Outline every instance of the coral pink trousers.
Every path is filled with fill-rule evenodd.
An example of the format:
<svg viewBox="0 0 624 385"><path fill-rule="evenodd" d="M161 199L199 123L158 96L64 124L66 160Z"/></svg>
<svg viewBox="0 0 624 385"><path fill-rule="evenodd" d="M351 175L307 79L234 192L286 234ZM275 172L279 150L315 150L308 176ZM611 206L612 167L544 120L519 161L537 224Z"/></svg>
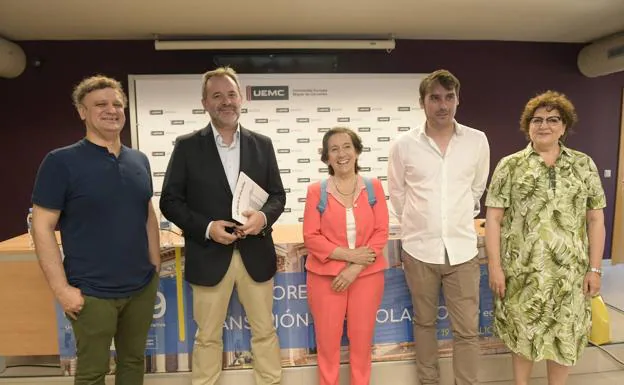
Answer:
<svg viewBox="0 0 624 385"><path fill-rule="evenodd" d="M307 271L307 285L309 306L314 320L318 358L319 380L320 385L339 385L340 351L341 341L345 316L347 321L347 334L349 341L350 385L369 385L371 369L371 352L377 311L382 301L384 286L384 272L382 271L359 277L343 292L336 292L331 287L334 276L318 275Z"/></svg>

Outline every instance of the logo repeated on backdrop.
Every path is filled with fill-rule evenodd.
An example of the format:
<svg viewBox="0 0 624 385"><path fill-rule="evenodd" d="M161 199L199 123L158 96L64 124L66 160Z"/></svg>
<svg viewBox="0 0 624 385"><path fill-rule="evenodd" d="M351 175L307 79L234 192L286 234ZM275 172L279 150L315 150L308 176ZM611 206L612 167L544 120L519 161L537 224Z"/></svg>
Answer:
<svg viewBox="0 0 624 385"><path fill-rule="evenodd" d="M398 135L424 123L424 114L417 104L419 82L425 75L415 74L390 75L360 74L256 74L240 74L241 88L245 96L240 122L243 127L267 136L272 139L284 187L291 189L287 197L290 212L283 213L278 219L277 224L296 224L303 215L307 186L300 180L316 181L327 176L327 166L320 161L320 151L323 135L333 127L344 126L351 128L361 137L364 148L360 164L366 166L361 174L372 177L384 176L391 143ZM192 76L159 75L134 77L131 113L130 119L136 132L133 136L135 145L148 156L152 168L154 191L161 191L163 180L162 174L166 169L177 137L204 128L210 118L201 105L196 89L201 82L201 75ZM158 207L159 195L153 198L154 207ZM387 182L383 181L382 185L387 191Z"/></svg>
<svg viewBox="0 0 624 385"><path fill-rule="evenodd" d="M265 100L269 101L274 100L289 100L289 86L247 86L246 91L247 101L254 101Z"/></svg>

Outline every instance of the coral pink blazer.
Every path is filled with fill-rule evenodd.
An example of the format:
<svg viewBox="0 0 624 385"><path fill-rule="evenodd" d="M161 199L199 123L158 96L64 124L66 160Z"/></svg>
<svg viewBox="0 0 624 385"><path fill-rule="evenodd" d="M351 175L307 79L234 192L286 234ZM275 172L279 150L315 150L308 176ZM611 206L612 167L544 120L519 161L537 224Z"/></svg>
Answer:
<svg viewBox="0 0 624 385"><path fill-rule="evenodd" d="M306 267L308 271L321 275L336 276L345 267L347 262L334 260L329 257L336 247L348 247L346 228L346 208L335 197L336 193L333 183L327 183L327 205L323 215L318 211L317 206L320 200L320 181L308 186L303 222L304 243L308 252ZM368 200L368 196L362 179L359 175L356 197L353 208L356 225L356 248L362 246L370 246L376 253L376 261L361 272L360 276L374 273L385 269L388 265L382 253L388 239L389 216L384 192L379 180L372 179L373 187L376 198L376 203L372 208Z"/></svg>

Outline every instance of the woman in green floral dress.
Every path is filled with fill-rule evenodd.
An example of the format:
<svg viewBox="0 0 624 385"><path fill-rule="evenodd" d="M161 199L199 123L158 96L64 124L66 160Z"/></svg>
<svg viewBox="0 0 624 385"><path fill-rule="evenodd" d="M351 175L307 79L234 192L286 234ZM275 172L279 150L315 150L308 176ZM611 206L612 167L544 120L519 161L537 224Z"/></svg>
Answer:
<svg viewBox="0 0 624 385"><path fill-rule="evenodd" d="M486 201L486 245L489 262L490 286L495 294L495 331L512 352L515 381L516 385L528 384L533 362L547 360L548 380L550 385L565 384L570 366L576 363L588 340L591 318L590 297L598 293L601 282L601 262L603 254L605 233L603 209L607 203L596 166L590 157L562 145L567 133L577 120L574 105L563 95L551 90L530 100L525 107L520 123L530 142L525 149L505 157L499 162L493 174Z"/></svg>

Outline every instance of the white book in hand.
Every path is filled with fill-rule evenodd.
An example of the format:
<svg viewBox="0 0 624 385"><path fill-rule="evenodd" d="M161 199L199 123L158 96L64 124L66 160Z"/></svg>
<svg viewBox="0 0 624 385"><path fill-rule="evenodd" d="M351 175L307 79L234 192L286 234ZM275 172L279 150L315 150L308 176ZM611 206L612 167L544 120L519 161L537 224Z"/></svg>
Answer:
<svg viewBox="0 0 624 385"><path fill-rule="evenodd" d="M232 219L242 224L246 224L247 218L241 214L247 210L254 210L259 211L266 202L268 198L269 194L253 180L243 172L241 171L239 175L233 196L232 205Z"/></svg>

